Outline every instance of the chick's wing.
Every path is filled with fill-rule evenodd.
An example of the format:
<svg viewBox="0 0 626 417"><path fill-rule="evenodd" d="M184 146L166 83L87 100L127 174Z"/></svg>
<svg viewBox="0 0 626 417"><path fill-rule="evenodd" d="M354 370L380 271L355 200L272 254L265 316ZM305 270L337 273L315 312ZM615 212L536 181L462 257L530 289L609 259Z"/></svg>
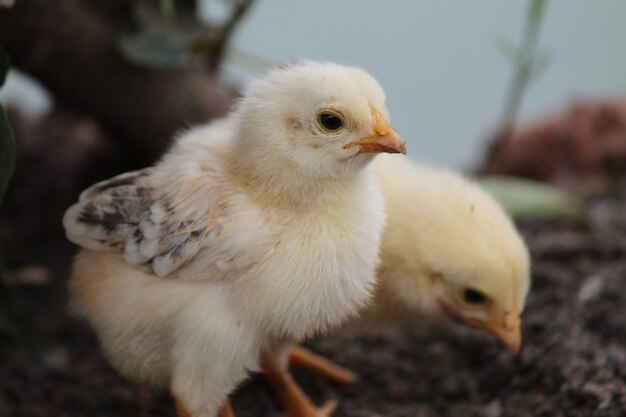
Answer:
<svg viewBox="0 0 626 417"><path fill-rule="evenodd" d="M152 169L147 169L126 173L98 183L85 190L76 204L69 208L64 217L64 224L68 238L75 243L89 250L122 252L126 261L134 265L145 265L152 269L158 276L168 275L193 257L214 238L221 232L224 211L224 207L214 204L204 204L192 211L178 214L175 205L157 192L148 180Z"/></svg>

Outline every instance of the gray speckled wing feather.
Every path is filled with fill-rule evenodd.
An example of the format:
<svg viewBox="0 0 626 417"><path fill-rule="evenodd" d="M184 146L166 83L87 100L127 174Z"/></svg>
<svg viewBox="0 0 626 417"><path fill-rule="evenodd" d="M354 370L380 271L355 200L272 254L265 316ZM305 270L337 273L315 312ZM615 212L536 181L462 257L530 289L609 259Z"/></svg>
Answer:
<svg viewBox="0 0 626 417"><path fill-rule="evenodd" d="M208 212L197 214L199 218L174 222L173 209L167 201L155 198L155 193L146 180L150 173L150 168L126 173L98 183L85 190L77 203L69 208L65 214L63 221L68 239L85 248L96 251L107 251L122 252L128 264L148 266L158 276L168 275L193 257L202 247L205 240L216 236L221 231L221 224L216 219L221 211L210 216Z"/></svg>

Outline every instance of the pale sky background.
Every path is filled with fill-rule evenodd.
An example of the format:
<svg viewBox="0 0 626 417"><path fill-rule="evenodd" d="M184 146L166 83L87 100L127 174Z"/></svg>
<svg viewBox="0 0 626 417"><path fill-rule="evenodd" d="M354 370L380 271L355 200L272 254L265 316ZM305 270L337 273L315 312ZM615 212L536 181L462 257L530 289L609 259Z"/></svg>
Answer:
<svg viewBox="0 0 626 417"><path fill-rule="evenodd" d="M495 47L496 39L502 36L518 41L526 11L527 1L479 0L464 1L454 0L341 0L292 1L282 0L259 0L234 38L235 49L252 53L278 63L300 58L327 60L363 67L375 76L384 87L393 124L406 140L411 157L466 169L475 164L484 148L484 142L500 115L505 94L511 74L511 66ZM538 48L550 52L552 59L549 67L527 92L522 113L523 120L561 109L576 98L626 94L626 0L552 0L549 4ZM8 89L1 94L2 100L23 98L27 85L12 73ZM246 71L235 61L227 67L227 77L240 79L254 75L254 71ZM206 14L219 15L218 1L207 2ZM45 99L40 98L35 109L45 108ZM29 92L26 97L37 97L37 92Z"/></svg>
<svg viewBox="0 0 626 417"><path fill-rule="evenodd" d="M342 0L293 1L277 0L259 0L234 39L234 46L278 62L299 58L330 60L363 67L374 75L384 87L393 124L408 143L410 156L459 167L470 167L482 151L484 141L500 115L512 68L495 46L498 36L519 39L528 1L480 0L396 0L392 1ZM522 115L524 119L563 108L573 99L626 92L626 0L552 0L548 6L538 48L551 53L552 63L527 92Z"/></svg>

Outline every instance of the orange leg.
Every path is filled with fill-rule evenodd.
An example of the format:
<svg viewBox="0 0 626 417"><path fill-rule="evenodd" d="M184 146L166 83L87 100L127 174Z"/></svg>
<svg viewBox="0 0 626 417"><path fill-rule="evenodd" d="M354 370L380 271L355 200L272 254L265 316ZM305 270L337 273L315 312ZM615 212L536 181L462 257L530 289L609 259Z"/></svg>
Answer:
<svg viewBox="0 0 626 417"><path fill-rule="evenodd" d="M235 415L229 400L227 400L222 407L219 412L218 417L235 417ZM178 417L193 417L186 409L179 400L175 399L175 405Z"/></svg>
<svg viewBox="0 0 626 417"><path fill-rule="evenodd" d="M338 404L335 400L327 401L321 408L317 408L303 392L289 373L272 365L269 362L264 365L263 371L264 375L270 384L281 403L285 406L288 417L327 417L333 414Z"/></svg>
<svg viewBox="0 0 626 417"><path fill-rule="evenodd" d="M359 378L356 374L335 364L329 360L314 353L300 346L292 346L289 351L289 364L293 366L305 367L333 381L342 384L353 383Z"/></svg>

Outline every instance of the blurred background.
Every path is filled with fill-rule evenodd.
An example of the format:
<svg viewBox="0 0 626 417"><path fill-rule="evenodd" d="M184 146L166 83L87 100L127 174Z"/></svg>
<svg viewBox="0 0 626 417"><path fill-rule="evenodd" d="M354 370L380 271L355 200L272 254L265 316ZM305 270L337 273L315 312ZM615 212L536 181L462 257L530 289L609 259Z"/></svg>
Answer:
<svg viewBox="0 0 626 417"><path fill-rule="evenodd" d="M244 82L273 66L299 59L327 60L362 67L375 76L384 87L393 124L406 141L411 159L450 166L471 175L503 204L521 228L533 254L533 287L524 321L525 347L515 359L470 332L456 329L402 329L387 335L333 340L315 345L316 349L347 361L354 359L346 345L355 347L366 363L395 359L383 380L365 380L355 387L340 387L299 374L305 387L319 403L330 395L345 399L337 415L364 416L621 416L626 406L626 156L626 4L623 0L429 1L329 1L302 2L271 0L0 0L0 200L0 271L0 416L78 416L171 415L171 400L165 395L122 381L106 364L90 331L67 316L65 285L74 248L65 240L60 218L82 189L95 182L154 162L168 147L176 133L193 124L209 122L228 113ZM242 416L279 415L265 387L255 379L236 394L235 410Z"/></svg>
<svg viewBox="0 0 626 417"><path fill-rule="evenodd" d="M371 72L384 86L394 124L407 139L411 156L461 168L473 167L479 162L488 136L496 129L511 76L511 64L502 50L502 40L518 41L522 33L527 1L505 2L493 0L475 0L470 2L438 1L398 1L385 4L375 1L348 1L286 2L276 0L259 3L233 39L233 46L238 50L252 52L276 63L304 57L319 60L330 60L362 67ZM538 47L548 61L541 74L528 90L520 114L522 120L557 111L575 99L601 97L626 90L626 55L619 39L626 38L626 3L619 0L592 2L581 0L555 0L546 9ZM241 70L234 59L233 72Z"/></svg>
<svg viewBox="0 0 626 417"><path fill-rule="evenodd" d="M479 162L488 137L497 127L511 76L511 63L503 49L503 42L519 40L523 30L526 1L506 3L490 0L478 0L460 3L451 1L429 2L399 1L384 5L376 1L348 1L286 2L278 0L265 0L257 3L233 36L220 79L236 85L265 70L267 66L304 58L333 61L365 68L379 80L385 89L394 123L409 143L409 154L415 157L460 168L472 168ZM546 10L539 43L544 68L527 92L519 114L521 120L556 112L573 100L602 97L626 91L626 57L620 39L626 38L626 3L620 0L593 2L582 0L554 0ZM39 113L45 100L35 93L28 94L19 74L11 74L7 84L0 93L0 100L11 104L24 102L25 110ZM204 21L227 18L229 2L201 1L199 14Z"/></svg>

